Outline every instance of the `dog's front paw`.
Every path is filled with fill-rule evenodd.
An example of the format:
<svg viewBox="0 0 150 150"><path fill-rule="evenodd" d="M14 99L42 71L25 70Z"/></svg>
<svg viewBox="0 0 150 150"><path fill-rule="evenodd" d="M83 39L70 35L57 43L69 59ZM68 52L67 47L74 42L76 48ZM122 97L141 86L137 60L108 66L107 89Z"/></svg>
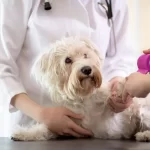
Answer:
<svg viewBox="0 0 150 150"><path fill-rule="evenodd" d="M145 131L143 132L138 132L135 136L137 141L144 142L150 142L150 131Z"/></svg>

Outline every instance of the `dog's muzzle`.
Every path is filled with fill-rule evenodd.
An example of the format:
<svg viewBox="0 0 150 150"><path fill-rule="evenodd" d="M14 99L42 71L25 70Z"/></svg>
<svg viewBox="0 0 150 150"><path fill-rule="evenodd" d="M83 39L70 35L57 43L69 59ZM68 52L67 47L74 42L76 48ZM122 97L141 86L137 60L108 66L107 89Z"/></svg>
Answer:
<svg viewBox="0 0 150 150"><path fill-rule="evenodd" d="M86 82L90 82L89 86L90 85L93 85L97 88L99 88L101 84L102 81L100 72L97 68L93 68L89 66L83 66L80 71L81 72L80 81L82 86L82 83L86 81Z"/></svg>

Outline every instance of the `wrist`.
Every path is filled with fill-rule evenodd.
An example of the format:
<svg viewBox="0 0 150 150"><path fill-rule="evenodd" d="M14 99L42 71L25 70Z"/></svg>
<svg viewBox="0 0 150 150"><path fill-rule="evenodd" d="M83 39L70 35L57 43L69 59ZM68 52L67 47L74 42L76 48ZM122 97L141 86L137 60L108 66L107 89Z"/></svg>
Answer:
<svg viewBox="0 0 150 150"><path fill-rule="evenodd" d="M42 107L40 107L35 111L36 119L37 122L42 123L44 122L44 116L45 108L41 106Z"/></svg>
<svg viewBox="0 0 150 150"><path fill-rule="evenodd" d="M31 117L35 120L40 123L41 122L43 122L43 115L44 107L40 105L37 105L33 108L32 112L32 116Z"/></svg>
<svg viewBox="0 0 150 150"><path fill-rule="evenodd" d="M147 76L146 84L148 86L146 88L148 93L150 93L150 75L149 74L145 76Z"/></svg>
<svg viewBox="0 0 150 150"><path fill-rule="evenodd" d="M47 122L47 114L50 120L50 118L51 108L42 107L42 106L38 109L37 114L37 120L39 123L43 123Z"/></svg>

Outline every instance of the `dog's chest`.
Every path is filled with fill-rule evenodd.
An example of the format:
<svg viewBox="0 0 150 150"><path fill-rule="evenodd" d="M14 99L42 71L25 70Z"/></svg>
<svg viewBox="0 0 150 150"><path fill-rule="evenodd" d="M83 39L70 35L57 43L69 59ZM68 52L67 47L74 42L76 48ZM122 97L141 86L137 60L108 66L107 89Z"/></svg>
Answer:
<svg viewBox="0 0 150 150"><path fill-rule="evenodd" d="M94 137L105 139L109 138L111 136L118 136L116 137L120 136L120 132L118 127L122 127L121 126L120 122L117 122L117 121L114 117L109 115L106 113L101 112L97 112L94 109L90 111L85 114L85 117L82 123L82 126L92 131L94 135Z"/></svg>
<svg viewBox="0 0 150 150"><path fill-rule="evenodd" d="M107 139L119 139L123 136L127 134L127 137L131 135L129 134L132 133L125 129L128 129L130 125L130 119L128 115L123 115L123 113L117 114L114 115L108 106L106 106L104 101L96 101L96 102L89 100L89 101L87 100L82 107L69 107L69 105L65 106L69 109L74 112L78 114L82 114L84 116L83 120L79 120L73 119L77 124L82 126L87 129L92 131L94 133L94 137L98 138Z"/></svg>
<svg viewBox="0 0 150 150"><path fill-rule="evenodd" d="M99 106L98 108L93 105L90 107L86 107L84 113L85 111L83 122L81 122L82 126L90 130L94 133L94 137L98 138L107 139L115 139L126 138L130 138L132 135L135 129L135 120L131 120L130 115L127 113L121 113L115 114L111 112L111 110L103 105Z"/></svg>

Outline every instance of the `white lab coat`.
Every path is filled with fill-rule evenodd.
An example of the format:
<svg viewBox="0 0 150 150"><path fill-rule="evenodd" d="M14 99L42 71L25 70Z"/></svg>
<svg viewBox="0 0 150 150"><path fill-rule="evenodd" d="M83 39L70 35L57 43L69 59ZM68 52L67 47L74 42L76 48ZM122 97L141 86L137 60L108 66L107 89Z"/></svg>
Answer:
<svg viewBox="0 0 150 150"><path fill-rule="evenodd" d="M128 32L128 12L126 0L112 0L113 17L117 44L117 51L115 56L107 58L106 53L110 54L114 52L114 46L112 37L112 25L109 26L107 17L104 9L96 3L100 1L105 2L101 0L53 0L52 5L52 10L46 11L43 5L45 0L0 0L0 84L3 91L3 101L5 101L10 111L18 111L15 113L15 123L26 125L31 125L34 121L15 109L10 105L10 101L13 96L19 93L28 93L29 96L38 103L42 105L50 105L50 100L44 91L36 83L32 76L30 75L31 67L37 55L46 50L46 47L53 42L60 39L64 36L75 36L77 35L89 37L99 48L102 55L105 60L103 70L103 76L107 81L116 76L127 76L132 70L134 62L135 64L132 54L133 50L130 43Z"/></svg>

